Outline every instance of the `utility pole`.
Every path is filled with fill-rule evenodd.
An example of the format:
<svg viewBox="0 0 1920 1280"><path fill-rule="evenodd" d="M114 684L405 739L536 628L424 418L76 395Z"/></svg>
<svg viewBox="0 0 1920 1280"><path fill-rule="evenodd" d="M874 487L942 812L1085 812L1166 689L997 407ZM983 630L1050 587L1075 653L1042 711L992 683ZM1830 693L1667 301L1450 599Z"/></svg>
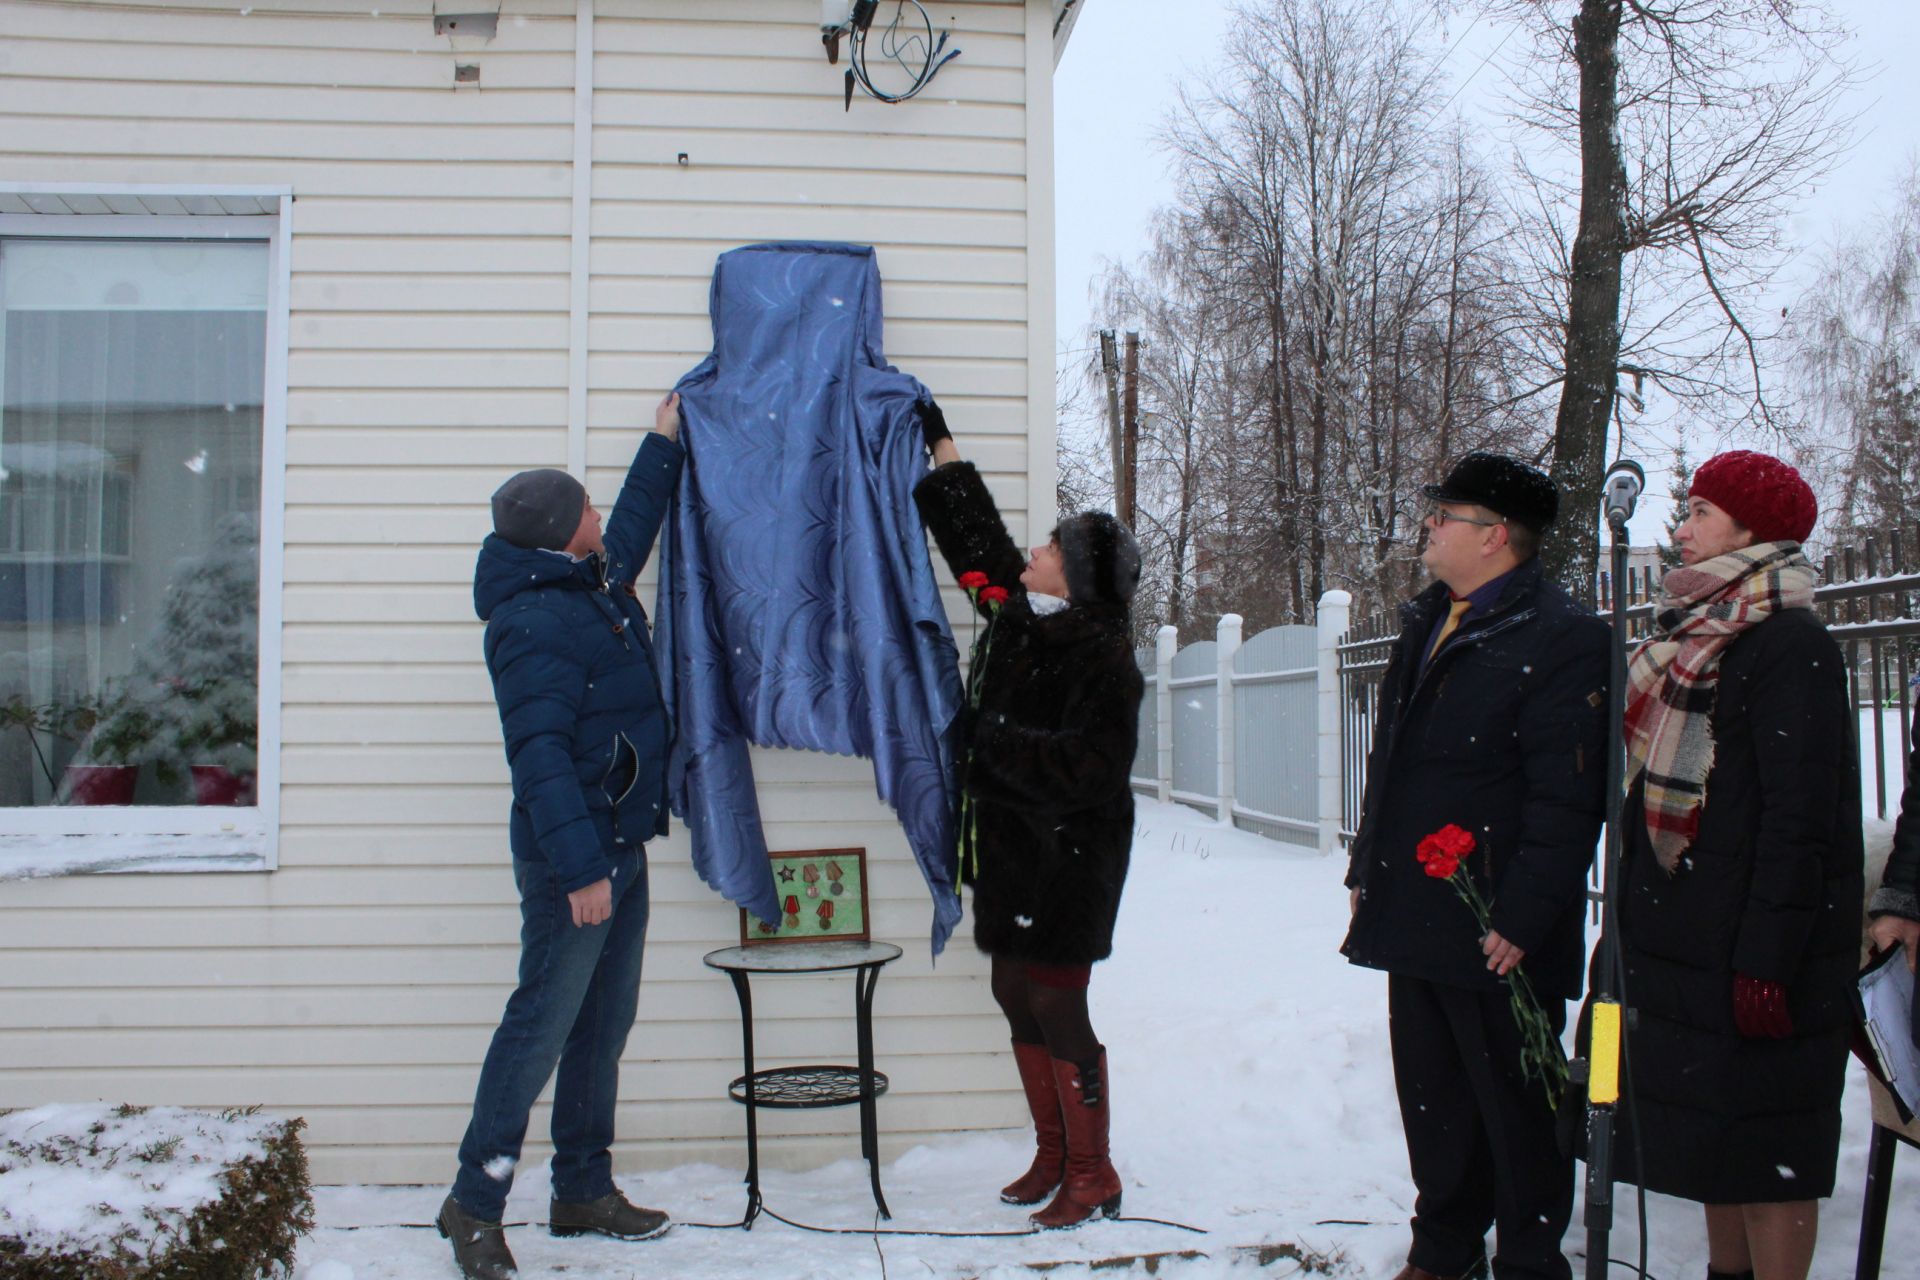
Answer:
<svg viewBox="0 0 1920 1280"><path fill-rule="evenodd" d="M1119 365L1114 330L1106 329L1099 332L1102 367L1106 386L1108 430L1116 510L1121 506L1125 472L1123 453L1123 433L1118 386Z"/></svg>
<svg viewBox="0 0 1920 1280"><path fill-rule="evenodd" d="M1129 529L1135 528L1137 509L1137 471L1139 443L1138 386L1140 336L1137 331L1128 331L1125 336L1125 380L1123 466L1125 479L1120 498L1118 516Z"/></svg>

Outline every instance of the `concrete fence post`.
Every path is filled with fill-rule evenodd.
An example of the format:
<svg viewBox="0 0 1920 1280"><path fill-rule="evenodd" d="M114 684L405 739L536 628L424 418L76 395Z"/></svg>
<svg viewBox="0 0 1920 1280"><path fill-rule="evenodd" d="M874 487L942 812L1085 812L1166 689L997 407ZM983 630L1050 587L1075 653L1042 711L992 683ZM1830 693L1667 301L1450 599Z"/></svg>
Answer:
<svg viewBox="0 0 1920 1280"><path fill-rule="evenodd" d="M1232 825L1237 788L1236 784L1235 731L1236 701L1233 668L1235 657L1242 643L1243 617L1229 612L1220 618L1217 627L1217 772L1218 820L1225 825Z"/></svg>
<svg viewBox="0 0 1920 1280"><path fill-rule="evenodd" d="M1339 851L1344 797L1339 644L1349 628L1351 594L1337 589L1325 592L1318 601L1316 616L1318 673L1317 677L1318 803L1319 851L1325 855Z"/></svg>
<svg viewBox="0 0 1920 1280"><path fill-rule="evenodd" d="M1167 803L1171 797L1175 743L1173 739L1174 730L1172 677L1172 667L1178 644L1178 631L1173 625L1163 625L1156 636L1156 708L1158 761L1156 770L1157 800Z"/></svg>

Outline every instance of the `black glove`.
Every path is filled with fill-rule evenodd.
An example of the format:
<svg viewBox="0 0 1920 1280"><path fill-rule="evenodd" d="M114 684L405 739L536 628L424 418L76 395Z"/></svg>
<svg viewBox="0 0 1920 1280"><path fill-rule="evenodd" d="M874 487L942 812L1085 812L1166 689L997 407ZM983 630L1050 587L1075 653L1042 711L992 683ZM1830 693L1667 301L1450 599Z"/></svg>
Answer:
<svg viewBox="0 0 1920 1280"><path fill-rule="evenodd" d="M914 409L919 418L925 446L931 452L941 440L950 439L951 433L947 426L943 411L934 400L915 401Z"/></svg>

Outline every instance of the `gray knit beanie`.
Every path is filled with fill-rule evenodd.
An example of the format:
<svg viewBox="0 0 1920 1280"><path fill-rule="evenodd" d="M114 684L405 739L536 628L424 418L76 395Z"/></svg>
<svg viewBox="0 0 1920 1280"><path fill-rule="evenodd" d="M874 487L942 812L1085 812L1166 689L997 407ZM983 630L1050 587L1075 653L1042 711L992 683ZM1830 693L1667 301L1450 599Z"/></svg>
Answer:
<svg viewBox="0 0 1920 1280"><path fill-rule="evenodd" d="M491 502L494 531L508 542L527 549L565 550L577 532L588 497L582 483L564 470L545 468L520 472L508 479L493 495Z"/></svg>

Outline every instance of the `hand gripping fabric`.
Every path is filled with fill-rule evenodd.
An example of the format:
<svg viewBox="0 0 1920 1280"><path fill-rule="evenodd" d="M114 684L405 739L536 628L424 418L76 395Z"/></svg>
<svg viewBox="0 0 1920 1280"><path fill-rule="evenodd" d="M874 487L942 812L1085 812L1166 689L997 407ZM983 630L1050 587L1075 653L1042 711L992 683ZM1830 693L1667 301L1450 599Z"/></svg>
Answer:
<svg viewBox="0 0 1920 1280"><path fill-rule="evenodd" d="M878 794L896 810L933 898L932 946L937 955L961 915L952 878L958 797L951 738L962 697L957 655L910 490L926 470L916 404L929 396L919 382L887 365L882 353L880 279L871 248L831 243L776 243L743 247L719 256L710 290L713 353L678 382L686 459L663 541L655 639L677 728L668 777L670 808L688 824L695 868L709 885L763 920L780 918L748 753L748 743L859 755L873 760Z"/></svg>

